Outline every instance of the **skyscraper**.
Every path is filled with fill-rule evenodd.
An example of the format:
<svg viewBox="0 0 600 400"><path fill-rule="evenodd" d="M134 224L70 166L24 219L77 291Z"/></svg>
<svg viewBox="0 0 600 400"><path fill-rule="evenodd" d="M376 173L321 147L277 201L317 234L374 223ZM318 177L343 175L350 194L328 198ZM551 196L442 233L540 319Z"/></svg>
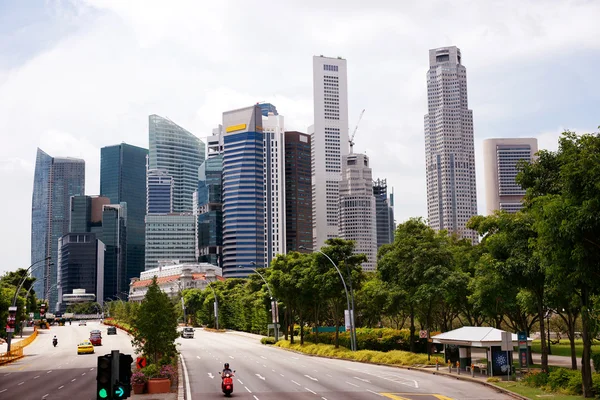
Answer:
<svg viewBox="0 0 600 400"><path fill-rule="evenodd" d="M198 262L207 262L222 268L223 224L222 183L223 161L223 154L209 156L200 168L199 175L198 190L196 194L198 258Z"/></svg>
<svg viewBox="0 0 600 400"><path fill-rule="evenodd" d="M109 204L109 199L106 197L81 195L71 197L70 202L70 218L69 233L80 233L87 232L102 233L102 218L103 206Z"/></svg>
<svg viewBox="0 0 600 400"><path fill-rule="evenodd" d="M392 243L394 239L394 226L393 209L388 198L387 185L387 179L378 179L373 182L373 195L375 196L376 206L376 216L375 214L377 233L377 248L381 247L384 244Z"/></svg>
<svg viewBox="0 0 600 400"><path fill-rule="evenodd" d="M466 68L462 64L460 49L453 46L429 50L430 69L427 73L428 112L425 116L425 140L428 220L430 226L436 230L445 229L466 238L470 238L473 242L477 241L477 234L466 228L466 224L471 217L477 214L476 179L474 149L474 140L472 110L468 109Z"/></svg>
<svg viewBox="0 0 600 400"><path fill-rule="evenodd" d="M168 175L167 170L154 169L156 170L148 170L147 175L147 214L164 214L173 212L173 197L174 181L172 176Z"/></svg>
<svg viewBox="0 0 600 400"><path fill-rule="evenodd" d="M39 297L48 300L50 310L54 310L57 306L58 298L57 282L58 274L58 240L69 231L70 200L71 196L83 195L85 190L85 164L84 160L72 158L53 158L38 148L36 158L32 202L31 253L31 260L32 264L49 257L44 263L38 263L32 269L32 276L36 278L34 289Z"/></svg>
<svg viewBox="0 0 600 400"><path fill-rule="evenodd" d="M526 191L516 182L516 177L519 171L516 166L520 160L532 161L538 150L537 138L503 138L501 139L487 139L483 141L484 161L484 174L486 185L486 212L488 216L496 210L501 210L513 213L523 208L522 201Z"/></svg>
<svg viewBox="0 0 600 400"><path fill-rule="evenodd" d="M285 132L285 204L286 216L285 220L286 226L286 252L300 251L300 245L310 249L313 245L312 226L312 202L311 179L311 136L306 134L294 131Z"/></svg>
<svg viewBox="0 0 600 400"><path fill-rule="evenodd" d="M198 177L198 169L205 159L205 144L191 133L167 119L156 115L149 115L149 142L150 146L149 157L149 169L163 169L174 179L173 196L173 213L193 213L193 194L197 187Z"/></svg>
<svg viewBox="0 0 600 400"><path fill-rule="evenodd" d="M160 261L173 260L178 260L183 263L196 261L195 239L196 227L196 217L191 213L177 213L173 214L154 214L146 216L146 261L145 259L146 270L158 267Z"/></svg>
<svg viewBox="0 0 600 400"><path fill-rule="evenodd" d="M269 266L271 261L277 254L285 254L285 190L284 157L285 144L284 117L277 114L275 106L268 104L260 104L263 114L264 150L265 226L265 259L256 263Z"/></svg>
<svg viewBox="0 0 600 400"><path fill-rule="evenodd" d="M313 238L313 248L318 249L322 247L327 239L338 237L339 231L339 186L341 178L342 162L342 157L348 154L348 116L347 75L346 60L341 58L330 58L316 55L313 59L313 83L314 125L308 128L311 135L312 188Z"/></svg>
<svg viewBox="0 0 600 400"><path fill-rule="evenodd" d="M128 241L129 237L127 227L127 202L119 204L103 205L102 220L102 240L105 246L104 265L104 275L103 273L104 285L103 292L96 295L103 300L107 298L117 298L122 299L127 297L129 286L129 280L127 276L127 257Z"/></svg>
<svg viewBox="0 0 600 400"><path fill-rule="evenodd" d="M377 231L375 219L376 202L373 193L372 171L369 165L369 158L363 154L351 153L343 157L342 179L340 185L340 238L355 241L355 254L361 253L367 255L367 261L361 264L364 272L375 272L377 252Z"/></svg>
<svg viewBox="0 0 600 400"><path fill-rule="evenodd" d="M101 158L100 195L110 198L110 204L118 205L122 203L127 203L126 225L127 229L127 241L125 275L127 279L138 276L144 270L145 250L145 224L144 219L146 212L146 158L149 150L124 143L118 145L109 146L101 148Z"/></svg>
<svg viewBox="0 0 600 400"><path fill-rule="evenodd" d="M265 229L264 156L263 151L264 139L261 108L257 105L223 113L224 141L223 168L223 277L245 277L252 273L252 262L261 263L265 258ZM246 267L238 269L238 265Z"/></svg>

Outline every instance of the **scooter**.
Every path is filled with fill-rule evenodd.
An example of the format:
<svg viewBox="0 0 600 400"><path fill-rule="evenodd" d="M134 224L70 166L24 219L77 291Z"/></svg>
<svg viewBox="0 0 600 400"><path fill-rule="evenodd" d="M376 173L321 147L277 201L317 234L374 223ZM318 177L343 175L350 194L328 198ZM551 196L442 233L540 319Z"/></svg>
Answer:
<svg viewBox="0 0 600 400"><path fill-rule="evenodd" d="M224 376L220 371L219 373L222 378L222 383L221 388L226 397L229 397L233 391L233 374L226 373Z"/></svg>
<svg viewBox="0 0 600 400"><path fill-rule="evenodd" d="M53 340L53 346L56 347L58 343L58 341L55 337Z"/></svg>

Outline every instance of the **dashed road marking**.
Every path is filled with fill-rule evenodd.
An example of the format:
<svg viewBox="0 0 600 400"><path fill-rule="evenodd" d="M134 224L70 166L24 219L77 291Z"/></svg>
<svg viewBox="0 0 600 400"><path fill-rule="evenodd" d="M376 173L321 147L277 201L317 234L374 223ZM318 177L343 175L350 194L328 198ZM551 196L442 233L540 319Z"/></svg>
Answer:
<svg viewBox="0 0 600 400"><path fill-rule="evenodd" d="M306 390L316 395L316 391L315 393L314 391L310 389L305 387Z"/></svg>
<svg viewBox="0 0 600 400"><path fill-rule="evenodd" d="M293 380L291 380L291 382L299 386L301 386L300 383L297 382Z"/></svg>
<svg viewBox="0 0 600 400"><path fill-rule="evenodd" d="M75 378L74 378L70 381L73 382L77 379Z"/></svg>
<svg viewBox="0 0 600 400"><path fill-rule="evenodd" d="M376 392L369 389L365 389L369 392L372 393L381 397L385 397L381 394Z"/></svg>
<svg viewBox="0 0 600 400"><path fill-rule="evenodd" d="M250 389L248 387L244 386L246 390L250 393L252 393Z"/></svg>
<svg viewBox="0 0 600 400"><path fill-rule="evenodd" d="M47 374L52 372L52 370L50 370L46 372Z"/></svg>
<svg viewBox="0 0 600 400"><path fill-rule="evenodd" d="M39 378L39 374L38 376L36 376L32 379L36 379Z"/></svg>
<svg viewBox="0 0 600 400"><path fill-rule="evenodd" d="M0 391L0 393L2 393L6 391L8 389L4 389Z"/></svg>
<svg viewBox="0 0 600 400"><path fill-rule="evenodd" d="M21 385L24 384L24 380L23 382L21 382L17 385Z"/></svg>
<svg viewBox="0 0 600 400"><path fill-rule="evenodd" d="M353 383L346 381L345 383L349 384L350 385L355 387L359 387L360 386Z"/></svg>
<svg viewBox="0 0 600 400"><path fill-rule="evenodd" d="M62 389L64 386L65 385L58 387L58 390Z"/></svg>
<svg viewBox="0 0 600 400"><path fill-rule="evenodd" d="M46 394L41 398L44 399L50 395L48 394Z"/></svg>
<svg viewBox="0 0 600 400"><path fill-rule="evenodd" d="M243 385L243 382L239 379L237 379L240 384Z"/></svg>

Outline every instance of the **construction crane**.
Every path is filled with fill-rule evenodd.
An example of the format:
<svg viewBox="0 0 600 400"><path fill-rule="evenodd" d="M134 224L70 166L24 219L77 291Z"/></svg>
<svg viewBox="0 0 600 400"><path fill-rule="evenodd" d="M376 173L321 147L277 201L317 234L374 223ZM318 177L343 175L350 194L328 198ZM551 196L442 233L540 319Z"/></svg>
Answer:
<svg viewBox="0 0 600 400"><path fill-rule="evenodd" d="M353 153L354 139L356 133L358 128L358 126L362 118L365 111L365 109L363 109L360 115L356 126L349 140L350 152L351 155Z"/></svg>

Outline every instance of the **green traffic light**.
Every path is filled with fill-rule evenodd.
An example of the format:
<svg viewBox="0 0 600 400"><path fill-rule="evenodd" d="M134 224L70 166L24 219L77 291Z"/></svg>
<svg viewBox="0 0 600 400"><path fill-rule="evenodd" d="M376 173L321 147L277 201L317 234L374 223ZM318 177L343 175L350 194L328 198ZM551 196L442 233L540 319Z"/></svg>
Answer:
<svg viewBox="0 0 600 400"><path fill-rule="evenodd" d="M123 397L124 393L124 391L123 387L118 387L115 391L115 396L116 394L119 398Z"/></svg>
<svg viewBox="0 0 600 400"><path fill-rule="evenodd" d="M106 389L102 388L99 392L99 397L102 398L106 398L108 397L108 393L107 393Z"/></svg>

